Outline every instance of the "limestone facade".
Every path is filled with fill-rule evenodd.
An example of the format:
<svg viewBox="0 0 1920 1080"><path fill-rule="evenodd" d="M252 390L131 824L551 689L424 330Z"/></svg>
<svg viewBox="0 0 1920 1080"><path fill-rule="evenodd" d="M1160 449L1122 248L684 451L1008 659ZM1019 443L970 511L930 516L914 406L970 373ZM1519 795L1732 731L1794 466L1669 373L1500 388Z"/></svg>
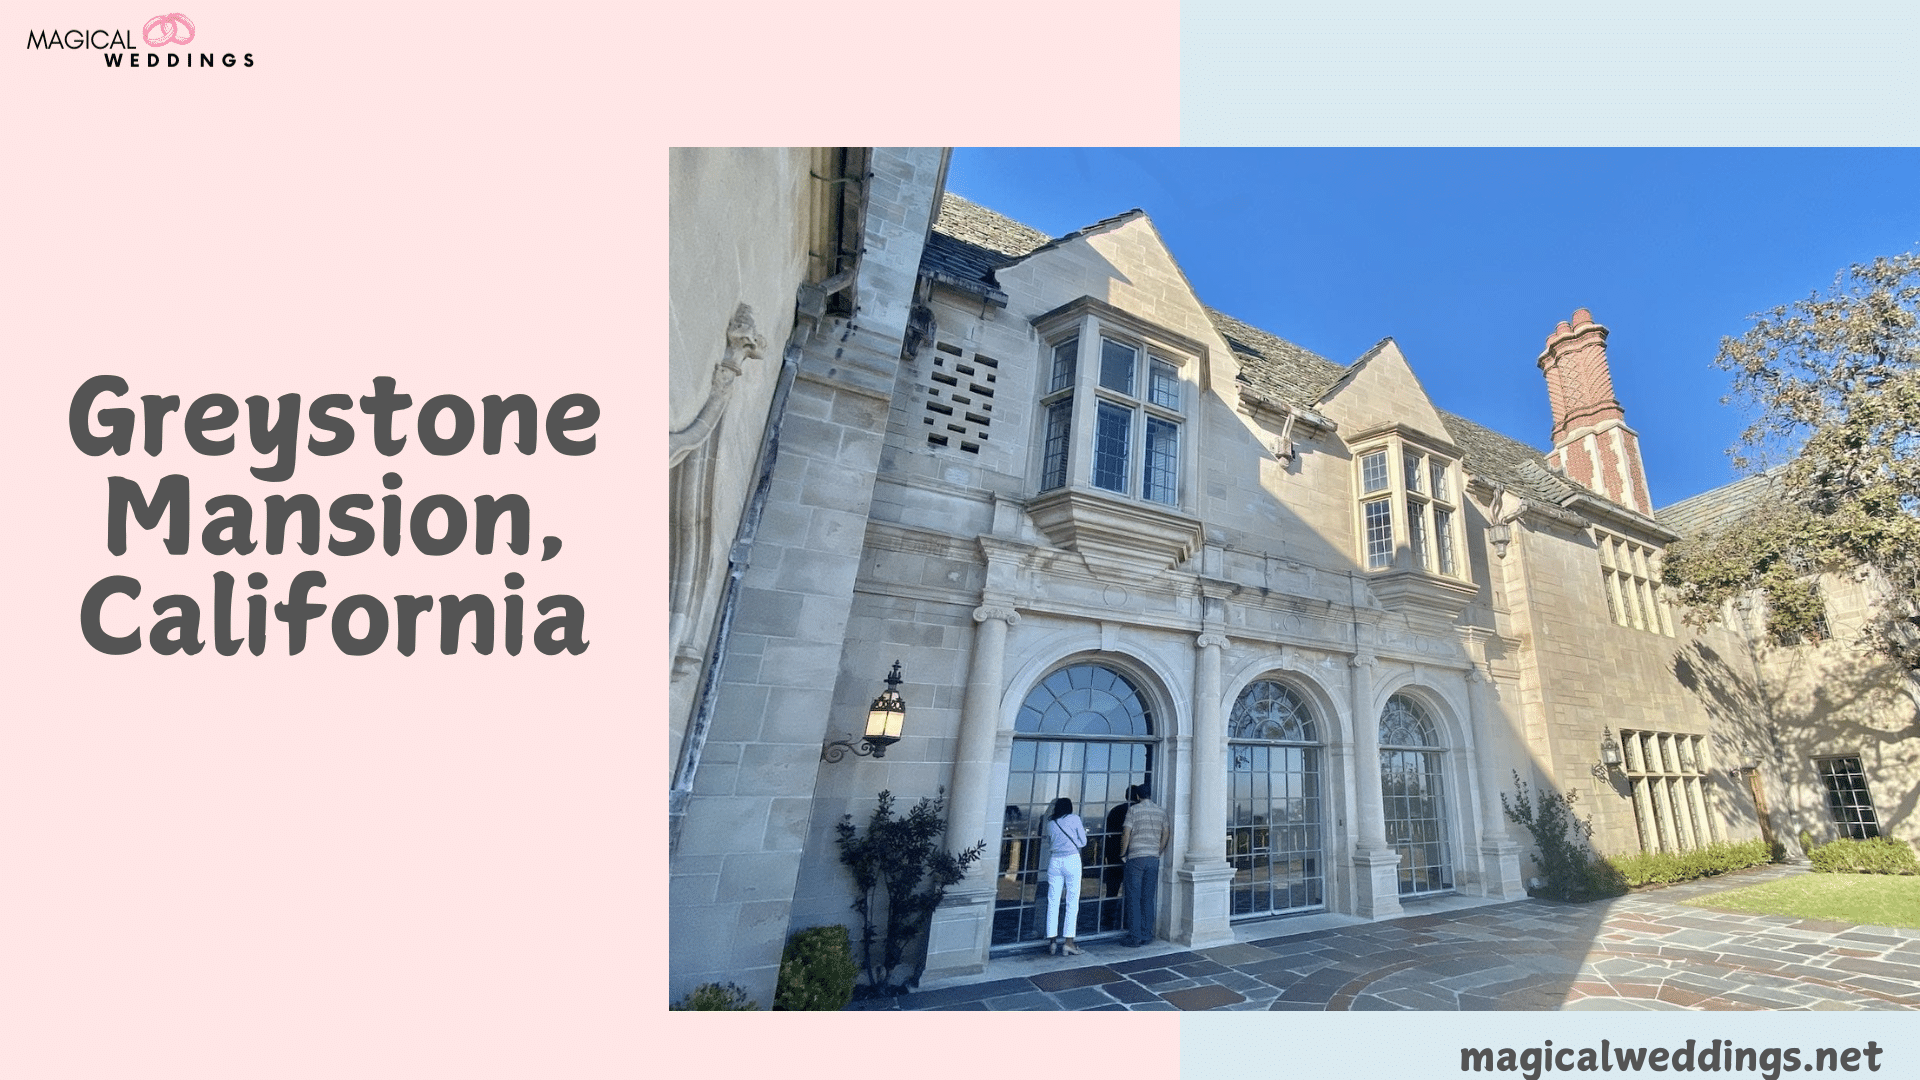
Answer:
<svg viewBox="0 0 1920 1080"><path fill-rule="evenodd" d="M1857 662L1817 648L1783 660L1734 627L1691 628L1659 596L1659 553L1680 534L1649 511L1643 467L1605 364L1605 331L1583 310L1554 332L1543 360L1556 424L1554 457L1435 407L1391 338L1341 366L1205 306L1145 214L1136 210L1054 239L944 193L939 153L873 150L839 221L852 279L843 314L810 316L806 286L844 268L793 269L801 299L761 331L788 330L791 390L769 389L737 440L778 443L758 519L748 508L753 466L729 465L711 530L754 518L758 528L731 607L710 597L690 605L692 667L711 693L675 686L670 993L731 979L767 1002L787 932L856 918L833 827L845 814L862 823L883 788L903 804L944 792L952 850L985 840L988 854L934 916L927 979L984 971L1006 950L1034 947L1043 892L1038 814L1066 794L1098 835L1128 784L1147 782L1174 824L1161 882L1160 935L1195 946L1230 940L1235 921L1323 909L1379 918L1436 892L1519 898L1534 870L1499 801L1518 777L1539 790L1576 791L1604 852L1760 836L1753 772L1773 830L1790 838L1819 815L1810 753L1838 757L1878 723L1861 760L1894 813L1914 791L1910 701L1883 685L1844 704L1819 698L1809 672ZM826 760L821 743L856 732L892 661L905 671L906 736L883 755ZM686 349L724 365L728 301L745 286L704 280L703 335ZM1087 867L1079 936L1113 933L1118 910L1104 866ZM1596 769L1607 738L1626 747L1620 767ZM676 409L702 382L675 372ZM1832 718L1781 741L1807 712Z"/></svg>

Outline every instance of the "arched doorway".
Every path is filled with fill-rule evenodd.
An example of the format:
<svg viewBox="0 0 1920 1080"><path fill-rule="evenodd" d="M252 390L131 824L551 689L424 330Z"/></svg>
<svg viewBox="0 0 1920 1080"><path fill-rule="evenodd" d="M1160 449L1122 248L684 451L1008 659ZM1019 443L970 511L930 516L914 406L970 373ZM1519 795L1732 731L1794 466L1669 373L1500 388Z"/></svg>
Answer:
<svg viewBox="0 0 1920 1080"><path fill-rule="evenodd" d="M1403 897L1448 892L1454 888L1450 860L1444 778L1445 751L1437 726L1423 706L1408 695L1396 694L1388 701L1380 721L1381 773L1387 843L1400 855L1398 892Z"/></svg>
<svg viewBox="0 0 1920 1080"><path fill-rule="evenodd" d="M1118 869L1117 832L1108 831L1109 813L1124 805L1128 785L1153 781L1157 746L1151 705L1130 678L1105 663L1081 662L1058 669L1041 680L1027 696L1017 714L1010 763L991 943L995 948L1045 940L1042 901L1046 883L1039 829L1055 797L1069 797L1088 827L1089 845L1084 857L1078 935L1082 940L1122 930Z"/></svg>
<svg viewBox="0 0 1920 1080"><path fill-rule="evenodd" d="M1235 872L1231 888L1231 917L1246 918L1322 909L1325 905L1325 868L1323 852L1322 752L1318 727L1304 698L1283 683L1262 679L1249 685L1236 702L1228 719L1229 793L1227 851Z"/></svg>

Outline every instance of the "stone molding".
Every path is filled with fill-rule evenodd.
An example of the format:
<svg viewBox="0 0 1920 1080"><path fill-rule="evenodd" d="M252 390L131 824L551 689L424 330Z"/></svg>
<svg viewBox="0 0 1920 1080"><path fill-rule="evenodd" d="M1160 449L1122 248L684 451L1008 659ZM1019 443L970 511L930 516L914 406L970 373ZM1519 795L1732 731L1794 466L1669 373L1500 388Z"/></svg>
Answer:
<svg viewBox="0 0 1920 1080"><path fill-rule="evenodd" d="M1163 572L1190 559L1199 549L1203 533L1202 522L1176 510L1071 488L1061 488L1036 498L1028 504L1028 514L1050 542L1081 554L1092 570L1120 575Z"/></svg>

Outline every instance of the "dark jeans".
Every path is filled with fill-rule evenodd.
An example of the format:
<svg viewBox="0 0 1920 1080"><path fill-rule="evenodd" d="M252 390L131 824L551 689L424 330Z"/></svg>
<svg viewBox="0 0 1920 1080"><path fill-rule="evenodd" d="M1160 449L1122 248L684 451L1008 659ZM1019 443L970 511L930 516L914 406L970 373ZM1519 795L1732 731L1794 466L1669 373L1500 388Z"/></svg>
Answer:
<svg viewBox="0 0 1920 1080"><path fill-rule="evenodd" d="M1161 860L1158 856L1128 858L1125 863L1125 880L1122 894L1125 914L1126 942L1145 944L1155 940L1155 923L1157 912L1157 897Z"/></svg>

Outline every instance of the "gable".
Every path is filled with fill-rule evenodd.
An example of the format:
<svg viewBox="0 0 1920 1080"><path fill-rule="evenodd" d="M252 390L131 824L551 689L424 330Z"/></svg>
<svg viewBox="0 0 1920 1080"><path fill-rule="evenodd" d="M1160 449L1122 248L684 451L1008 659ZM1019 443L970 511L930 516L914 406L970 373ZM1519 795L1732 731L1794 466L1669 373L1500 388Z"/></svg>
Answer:
<svg viewBox="0 0 1920 1080"><path fill-rule="evenodd" d="M1387 337L1347 369L1346 373L1321 397L1317 408L1347 431L1363 431L1398 424L1446 441L1450 432L1395 342Z"/></svg>
<svg viewBox="0 0 1920 1080"><path fill-rule="evenodd" d="M1214 377L1233 378L1233 372L1216 366L1231 363L1229 351L1186 277L1143 212L1132 211L1047 244L1018 261L997 270L995 277L1008 295L1021 298L1016 303L1029 317L1088 296L1141 320L1206 345Z"/></svg>

